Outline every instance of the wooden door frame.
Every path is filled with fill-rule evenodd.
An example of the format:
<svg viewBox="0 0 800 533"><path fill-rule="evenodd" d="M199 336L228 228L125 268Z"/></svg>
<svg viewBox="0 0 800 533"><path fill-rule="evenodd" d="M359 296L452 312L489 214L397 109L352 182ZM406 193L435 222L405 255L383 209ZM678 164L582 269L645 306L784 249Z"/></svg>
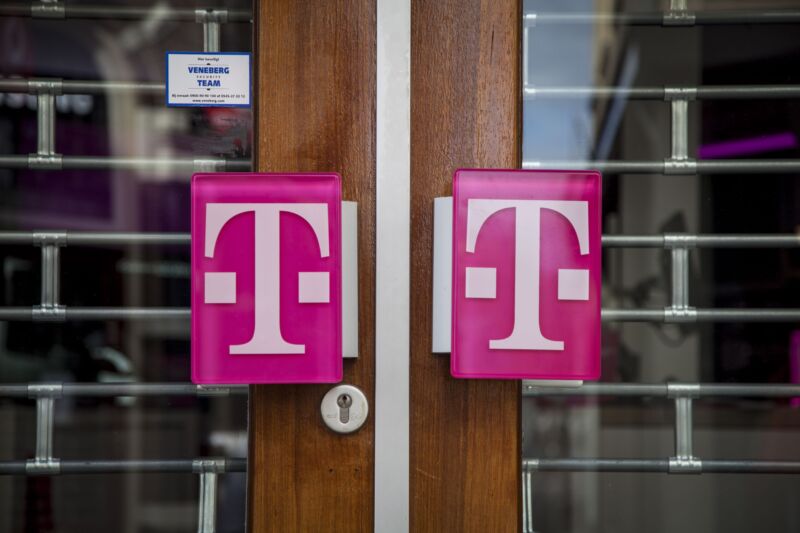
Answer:
<svg viewBox="0 0 800 533"><path fill-rule="evenodd" d="M450 376L448 358L431 353L431 306L433 197L450 195L453 171L460 167L518 168L520 161L521 90L520 86L521 0L410 0L410 113L410 215L410 459L408 489L410 531L519 531L521 524L520 471L520 382L457 380ZM255 170L260 171L338 171L343 177L343 197L359 203L359 359L345 362L344 382L361 387L375 411L375 267L376 175L376 19L382 0L255 0ZM339 437L326 429L319 418L319 402L330 386L253 386L251 390L248 473L248 522L250 531L372 531L375 524L375 425L373 416L357 434ZM401 531L406 526L381 525L379 531Z"/></svg>

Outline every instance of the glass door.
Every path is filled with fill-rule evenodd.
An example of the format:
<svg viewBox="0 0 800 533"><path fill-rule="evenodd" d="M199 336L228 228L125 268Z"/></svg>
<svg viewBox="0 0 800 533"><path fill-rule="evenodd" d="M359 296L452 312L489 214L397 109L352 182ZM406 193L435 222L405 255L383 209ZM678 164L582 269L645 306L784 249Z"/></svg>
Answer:
<svg viewBox="0 0 800 533"><path fill-rule="evenodd" d="M604 172L603 374L601 382L576 388L523 387L523 530L528 531L793 531L800 519L793 501L799 464L798 441L798 289L800 198L798 135L798 75L792 66L800 53L797 2L609 2L525 0L523 18L523 167L595 168Z"/></svg>
<svg viewBox="0 0 800 533"><path fill-rule="evenodd" d="M0 5L0 227L0 320L0 532L37 531L214 531L244 531L247 389L242 387L207 388L191 385L189 371L189 178L194 171L249 170L253 143L251 110L234 108L168 108L165 104L165 52L170 51L250 51L252 47L252 1L64 2L41 0Z"/></svg>

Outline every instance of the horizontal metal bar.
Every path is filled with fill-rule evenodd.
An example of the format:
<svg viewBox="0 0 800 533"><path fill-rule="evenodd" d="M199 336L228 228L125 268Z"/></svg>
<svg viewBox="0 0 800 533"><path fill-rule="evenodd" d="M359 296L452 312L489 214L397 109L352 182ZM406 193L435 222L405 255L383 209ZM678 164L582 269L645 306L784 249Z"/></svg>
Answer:
<svg viewBox="0 0 800 533"><path fill-rule="evenodd" d="M33 320L34 308L30 307L0 307L0 320L8 320L31 321Z"/></svg>
<svg viewBox="0 0 800 533"><path fill-rule="evenodd" d="M88 170L147 170L168 169L183 172L192 172L204 167L219 165L219 171L248 170L252 167L251 161L239 159L227 159L214 157L184 158L134 158L91 156L59 156L60 164L51 168L44 168L36 165L36 160L26 155L0 155L0 168L39 168L43 170L60 170L65 169Z"/></svg>
<svg viewBox="0 0 800 533"><path fill-rule="evenodd" d="M523 464L523 469L534 471L588 472L669 473L669 461L662 459L524 459ZM740 473L779 474L800 474L800 461L765 461L743 460L698 460L700 471L691 473Z"/></svg>
<svg viewBox="0 0 800 533"><path fill-rule="evenodd" d="M666 321L666 315L664 309L601 309L601 319L605 322L662 322ZM3 311L0 308L0 313Z"/></svg>
<svg viewBox="0 0 800 533"><path fill-rule="evenodd" d="M737 234L673 234L680 235L682 246L704 248L785 248L800 247L800 234L753 234L749 235ZM122 232L96 232L66 231L64 244L82 246L128 244L179 245L190 245L190 234L186 233ZM664 248L672 246L663 235L603 235L602 240L603 247L624 248ZM0 231L0 244L36 244L36 232L28 231Z"/></svg>
<svg viewBox="0 0 800 533"><path fill-rule="evenodd" d="M581 396L653 397L660 397L664 398L679 396L681 389L687 395L694 397L758 397L773 398L800 397L800 385L790 384L729 384L695 383L689 384L681 383L659 384L624 383L588 383L575 387L569 387L539 386L523 382L523 397Z"/></svg>
<svg viewBox="0 0 800 533"><path fill-rule="evenodd" d="M757 309L753 308L749 309L706 309L696 308L696 320L699 322L725 322L729 321L744 322L776 322L795 321L800 320L800 309Z"/></svg>
<svg viewBox="0 0 800 533"><path fill-rule="evenodd" d="M579 86L549 87L542 87L528 86L523 89L524 94L531 98L580 98L589 97L600 98L623 97L636 100L665 100L680 94L689 99L777 99L800 98L800 85L773 85L769 86L749 85L739 86L712 86L652 87L583 87Z"/></svg>
<svg viewBox="0 0 800 533"><path fill-rule="evenodd" d="M523 161L523 168L547 168L568 170L575 169L593 169L609 173L678 174L686 175L705 174L738 174L749 173L760 174L789 173L800 172L800 160L697 160L674 161ZM64 156L57 154L58 162L54 164L49 161L38 162L33 156L23 155L0 155L0 168L38 168L44 170L60 170L64 169L99 170L105 169L128 170L153 170L166 168L175 171L190 172L202 167L220 165L219 171L248 170L252 167L251 161L214 158L131 158L88 156Z"/></svg>
<svg viewBox="0 0 800 533"><path fill-rule="evenodd" d="M190 8L174 8L163 4L141 7L121 7L101 5L75 5L67 3L57 7L62 9L62 15L58 17L54 16L50 18L69 18L123 20L134 20L151 19L192 22L196 22L196 9ZM9 4L0 6L0 16L40 16L35 9L40 2L23 4ZM228 22L252 22L252 12L247 10L226 10Z"/></svg>
<svg viewBox="0 0 800 533"><path fill-rule="evenodd" d="M800 473L800 461L755 461L741 460L737 461L733 460L700 460L702 472L713 473L760 473L793 474Z"/></svg>
<svg viewBox="0 0 800 533"><path fill-rule="evenodd" d="M190 316L190 308L132 308L121 307L113 308L75 308L65 307L67 320L73 319L78 320L151 320L174 319L188 319Z"/></svg>
<svg viewBox="0 0 800 533"><path fill-rule="evenodd" d="M712 309L692 308L688 310L674 310L669 308L663 309L603 309L600 314L604 322L740 322L783 322L800 320L800 309L795 308L777 309L744 308L738 309Z"/></svg>
<svg viewBox="0 0 800 533"><path fill-rule="evenodd" d="M222 396L248 394L248 388L244 385L216 385L210 386L187 383L118 383L108 384L86 383L37 383L29 385L19 384L0 384L0 397L35 398L59 396L104 397L141 396Z"/></svg>
<svg viewBox="0 0 800 533"><path fill-rule="evenodd" d="M749 235L717 234L680 234L681 244L686 247L709 248L785 248L800 247L800 234L753 234ZM616 248L669 247L674 245L667 242L664 235L605 235L601 238L603 246Z"/></svg>
<svg viewBox="0 0 800 533"><path fill-rule="evenodd" d="M691 99L783 99L800 97L800 85L734 85L729 86L709 86L651 87L589 87L575 86L553 87L525 87L524 92L527 97L557 98L593 97L604 98L623 96L629 99L654 100L664 100L675 94L682 94ZM56 80L61 94L102 94L110 92L139 92L160 95L165 95L165 83L154 82L87 80ZM0 92L30 93L34 94L49 89L38 80L26 78L0 78Z"/></svg>
<svg viewBox="0 0 800 533"><path fill-rule="evenodd" d="M599 471L604 472L668 472L668 460L654 459L650 460L646 459L523 459L523 469L531 471L589 472Z"/></svg>
<svg viewBox="0 0 800 533"><path fill-rule="evenodd" d="M67 232L67 245L98 245L131 244L182 245L188 245L191 241L190 234L186 233L132 233L92 232ZM0 242L2 242L2 236L0 233Z"/></svg>
<svg viewBox="0 0 800 533"><path fill-rule="evenodd" d="M192 171L203 165L218 163L222 166L221 170L247 170L251 168L251 162L247 160L229 160L213 157L185 158L130 158L108 157L70 156L62 156L62 169L107 169L130 170L148 170L168 167L177 171Z"/></svg>
<svg viewBox="0 0 800 533"><path fill-rule="evenodd" d="M165 95L165 83L111 81L98 81L58 80L54 82L58 85L60 94L102 94L110 92L136 92L160 95ZM0 78L0 93L30 93L34 94L49 89L36 80L21 78Z"/></svg>
<svg viewBox="0 0 800 533"><path fill-rule="evenodd" d="M95 307L89 308L60 306L62 314L58 317L54 317L50 320L45 320L49 317L38 318L39 307L0 307L0 320L8 320L31 321L35 320L48 321L79 320L151 320L174 319L188 319L190 315L190 308L157 308L113 307Z"/></svg>
<svg viewBox="0 0 800 533"><path fill-rule="evenodd" d="M610 23L624 25L633 25L676 27L698 25L770 24L791 24L800 23L800 10L736 11L697 11L681 10L672 12L612 13L529 13L525 15L525 23L532 26L543 24L579 24ZM680 15L681 23L670 23L670 19L676 15Z"/></svg>
<svg viewBox="0 0 800 533"><path fill-rule="evenodd" d="M124 232L97 232L65 231L63 245L86 246L97 246L123 244L161 245L190 245L190 234L186 233ZM9 231L0 232L0 244L21 244L37 244L36 236L39 232Z"/></svg>
<svg viewBox="0 0 800 533"><path fill-rule="evenodd" d="M758 174L793 173L800 172L800 160L690 160L684 162L666 161L524 161L522 167L528 169L541 168L567 170L581 170L592 169L608 173L675 174L689 175L706 174L744 174L749 173Z"/></svg>
<svg viewBox="0 0 800 533"><path fill-rule="evenodd" d="M181 459L179 460L95 460L87 461L63 460L59 461L60 470L51 472L41 472L40 475L81 474L151 473L201 473L197 467L210 461L206 459ZM246 472L246 458L227 458L220 460L214 460L213 469L218 472ZM26 470L26 461L0 461L0 475L28 475L33 474Z"/></svg>
<svg viewBox="0 0 800 533"><path fill-rule="evenodd" d="M789 308L785 309L693 309L691 317L681 320L670 319L666 309L603 309L601 313L603 322L667 322L672 321L695 322L724 322L728 321L745 322L783 322L800 320L800 309ZM105 307L91 308L60 306L64 320L135 320L188 319L190 315L190 308L163 308ZM0 320L18 320L23 321L34 320L35 311L40 308L12 307L0 307ZM51 321L61 321L59 317L53 317ZM49 317L37 318L43 320Z"/></svg>

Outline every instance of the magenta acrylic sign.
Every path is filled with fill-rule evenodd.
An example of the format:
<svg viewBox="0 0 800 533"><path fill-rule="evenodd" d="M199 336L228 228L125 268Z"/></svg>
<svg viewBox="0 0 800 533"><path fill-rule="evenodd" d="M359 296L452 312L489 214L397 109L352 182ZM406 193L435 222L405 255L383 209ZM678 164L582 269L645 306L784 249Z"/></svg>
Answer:
<svg viewBox="0 0 800 533"><path fill-rule="evenodd" d="M340 177L335 174L246 174L217 173L194 175L192 179L192 325L192 380L198 384L318 383L339 382L342 376L341 201Z"/></svg>
<svg viewBox="0 0 800 533"><path fill-rule="evenodd" d="M468 378L573 380L596 380L600 374L601 219L601 177L597 172L565 171L459 170L453 179L453 263L451 372L455 377Z"/></svg>

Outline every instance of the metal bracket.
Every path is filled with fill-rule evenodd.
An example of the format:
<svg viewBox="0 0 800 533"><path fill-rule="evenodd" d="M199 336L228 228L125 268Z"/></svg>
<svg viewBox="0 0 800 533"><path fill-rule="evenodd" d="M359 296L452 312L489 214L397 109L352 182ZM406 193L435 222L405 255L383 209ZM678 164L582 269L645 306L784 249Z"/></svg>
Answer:
<svg viewBox="0 0 800 533"><path fill-rule="evenodd" d="M50 245L59 246L65 246L67 243L67 231L35 231L32 236L33 244L36 246L46 246Z"/></svg>
<svg viewBox="0 0 800 533"><path fill-rule="evenodd" d="M224 473L226 470L226 460L223 458L204 458L202 459L196 459L192 461L192 469L193 473L201 474L204 473Z"/></svg>
<svg viewBox="0 0 800 533"><path fill-rule="evenodd" d="M664 15L662 21L662 26L693 26L696 21L695 14L687 10L687 0L671 0L669 10Z"/></svg>
<svg viewBox="0 0 800 533"><path fill-rule="evenodd" d="M667 397L672 399L685 398L697 398L700 394L700 383L676 383L667 383Z"/></svg>
<svg viewBox="0 0 800 533"><path fill-rule="evenodd" d="M33 399L44 398L60 398L63 394L63 385L60 383L32 383L27 385L28 397Z"/></svg>
<svg viewBox="0 0 800 533"><path fill-rule="evenodd" d="M201 172L225 172L225 160L221 158L205 158L201 159L193 159L194 172L200 173Z"/></svg>
<svg viewBox="0 0 800 533"><path fill-rule="evenodd" d="M45 155L41 154L29 154L27 157L27 168L37 170L61 170L63 167L62 155L58 154Z"/></svg>
<svg viewBox="0 0 800 533"><path fill-rule="evenodd" d="M664 87L664 101L673 101L677 100L692 101L697 99L697 87Z"/></svg>
<svg viewBox="0 0 800 533"><path fill-rule="evenodd" d="M34 18L51 18L62 19L66 17L65 9L65 5L57 0L40 0L39 3L31 5L31 16Z"/></svg>
<svg viewBox="0 0 800 533"><path fill-rule="evenodd" d="M198 396L203 397L215 397L230 396L231 392L231 388L229 386L203 385L197 385L196 388Z"/></svg>

